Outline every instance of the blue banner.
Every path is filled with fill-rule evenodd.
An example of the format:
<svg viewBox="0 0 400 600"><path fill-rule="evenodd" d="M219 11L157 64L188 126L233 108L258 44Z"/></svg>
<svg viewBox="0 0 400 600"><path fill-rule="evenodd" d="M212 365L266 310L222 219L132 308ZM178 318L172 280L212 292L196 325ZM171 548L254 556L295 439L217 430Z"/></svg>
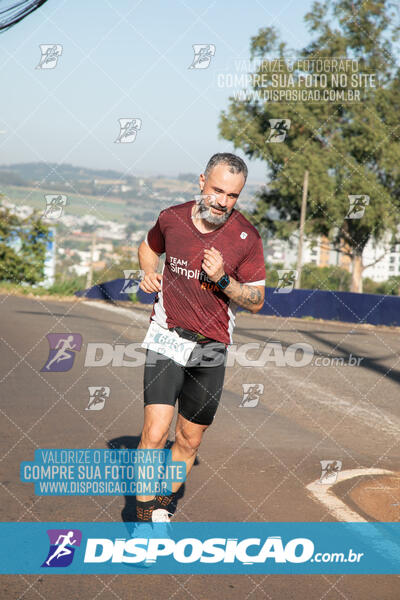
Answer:
<svg viewBox="0 0 400 600"><path fill-rule="evenodd" d="M356 323L367 323L377 325L400 326L400 300L399 296L334 291L299 289L293 289L289 294L276 293L276 288L267 287L264 305L259 314L270 315L281 317L303 317L310 316L317 319L333 320Z"/></svg>
<svg viewBox="0 0 400 600"><path fill-rule="evenodd" d="M236 523L211 522L205 523L117 523L107 522L51 523L12 522L0 524L1 548L0 574L144 574L336 574L400 574L400 523L266 523L262 522Z"/></svg>
<svg viewBox="0 0 400 600"><path fill-rule="evenodd" d="M367 323L378 325L400 326L400 300L398 296L375 294L344 292L334 290L302 289L294 289L289 293L276 293L277 288L265 287L265 302L259 314L270 315L281 317L301 317L310 316L317 319L336 320L344 322ZM116 300L123 300L130 301L130 295L121 293L121 289L124 285L125 279L117 279L94 286L90 289L77 292L77 296L111 301ZM153 304L156 297L155 293L147 294L138 288L137 297L140 302L146 304ZM245 310L239 307L238 311Z"/></svg>

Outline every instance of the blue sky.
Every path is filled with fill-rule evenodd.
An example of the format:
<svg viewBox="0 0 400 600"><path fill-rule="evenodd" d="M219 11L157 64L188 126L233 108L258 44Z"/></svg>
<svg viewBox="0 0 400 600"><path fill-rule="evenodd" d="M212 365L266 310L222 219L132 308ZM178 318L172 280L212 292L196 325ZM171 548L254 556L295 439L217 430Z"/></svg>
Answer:
<svg viewBox="0 0 400 600"><path fill-rule="evenodd" d="M250 38L261 28L274 24L290 48L299 49L310 40L302 17L311 8L312 0L250 0L246 3L238 0L174 0L169 2L150 0L49 0L44 6L0 37L2 93L0 99L0 164L37 161L64 162L95 168L111 168L134 175L173 175L186 172L202 172L209 157L217 151L233 151L232 143L218 139L218 122L221 111L227 107L231 90L217 87L218 73L232 71L234 61L248 60ZM143 126L132 144L114 144L119 131L118 119L126 117L140 118ZM39 44L62 44L63 52L55 69L35 69L40 58ZM193 57L192 44L215 44L216 51L208 69L188 69ZM264 165L259 161L249 161L249 180L262 181L266 175Z"/></svg>

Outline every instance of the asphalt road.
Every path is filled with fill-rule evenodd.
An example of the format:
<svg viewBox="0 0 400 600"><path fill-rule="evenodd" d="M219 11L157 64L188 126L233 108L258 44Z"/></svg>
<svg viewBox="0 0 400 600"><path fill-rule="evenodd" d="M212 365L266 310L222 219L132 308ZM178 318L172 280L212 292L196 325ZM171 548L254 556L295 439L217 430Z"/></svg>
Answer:
<svg viewBox="0 0 400 600"><path fill-rule="evenodd" d="M342 460L342 469L379 468L399 472L400 411L399 396L400 366L400 342L398 330L338 323L267 317L240 313L234 337L235 344L260 343L270 358L261 366L235 364L227 368L224 391L214 423L207 432L196 462L178 505L175 521L335 521L333 514L308 493L305 486L321 477L320 460ZM122 497L37 497L32 484L19 482L19 462L33 459L36 448L83 448L136 447L142 424L142 367L114 366L84 367L87 343L126 344L142 341L147 328L149 307L141 307L129 314L75 301L55 301L2 295L0 299L2 356L1 365L1 435L2 477L0 510L2 521L133 521L133 500ZM330 576L164 575L122 576L3 575L0 579L1 599L89 600L146 599L161 598L179 600L271 599L276 600L397 600L400 596L400 576ZM63 373L41 373L48 355L47 333L80 333L84 342L70 371ZM108 386L111 392L102 410L85 410L89 401L89 386ZM261 385L257 406L242 408L243 384ZM357 511L351 484L344 495ZM294 350L292 344L306 344L307 354ZM255 360L261 352L254 347L246 355Z"/></svg>

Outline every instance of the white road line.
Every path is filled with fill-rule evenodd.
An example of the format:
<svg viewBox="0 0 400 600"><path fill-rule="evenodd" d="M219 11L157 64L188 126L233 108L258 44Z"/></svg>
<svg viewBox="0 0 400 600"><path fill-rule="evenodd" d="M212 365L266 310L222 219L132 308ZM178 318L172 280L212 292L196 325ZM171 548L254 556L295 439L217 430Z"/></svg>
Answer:
<svg viewBox="0 0 400 600"><path fill-rule="evenodd" d="M394 543L388 536L382 536L382 530L377 530L375 523L367 521L356 512L352 510L341 500L334 494L331 488L337 483L328 485L319 483L318 479L305 487L312 495L316 499L328 509L331 513L339 522L358 523L369 523L369 529L357 529L354 533L354 542L357 543L357 536L363 537L369 547L373 547L375 551L381 553L386 561L390 558L397 566L400 548L397 539ZM375 468L360 468L341 471L338 478L339 482L366 475L397 475L393 471Z"/></svg>
<svg viewBox="0 0 400 600"><path fill-rule="evenodd" d="M87 306L94 307L110 311L122 315L127 316L133 320L138 321L144 322L149 325L149 316L145 316L138 312L132 309L129 309L117 306L109 305L101 302L89 301L84 301L83 304Z"/></svg>
<svg viewBox="0 0 400 600"><path fill-rule="evenodd" d="M375 468L361 468L357 469L352 469L339 472L338 478L337 482L330 484L321 484L317 479L305 487L312 497L322 504L339 522L369 522L349 507L339 498L335 494L332 489L335 484L354 478L369 475L396 475L393 471Z"/></svg>

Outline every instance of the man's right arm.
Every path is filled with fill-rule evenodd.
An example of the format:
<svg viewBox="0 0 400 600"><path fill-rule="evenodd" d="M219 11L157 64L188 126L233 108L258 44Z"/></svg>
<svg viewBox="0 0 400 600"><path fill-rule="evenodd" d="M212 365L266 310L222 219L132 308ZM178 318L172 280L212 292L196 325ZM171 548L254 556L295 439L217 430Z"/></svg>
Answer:
<svg viewBox="0 0 400 600"><path fill-rule="evenodd" d="M138 255L140 267L144 272L144 276L139 286L144 292L149 293L157 292L161 290L161 286L162 274L157 273L157 269L159 261L159 255L151 249L147 242L143 241L140 245L138 251Z"/></svg>

